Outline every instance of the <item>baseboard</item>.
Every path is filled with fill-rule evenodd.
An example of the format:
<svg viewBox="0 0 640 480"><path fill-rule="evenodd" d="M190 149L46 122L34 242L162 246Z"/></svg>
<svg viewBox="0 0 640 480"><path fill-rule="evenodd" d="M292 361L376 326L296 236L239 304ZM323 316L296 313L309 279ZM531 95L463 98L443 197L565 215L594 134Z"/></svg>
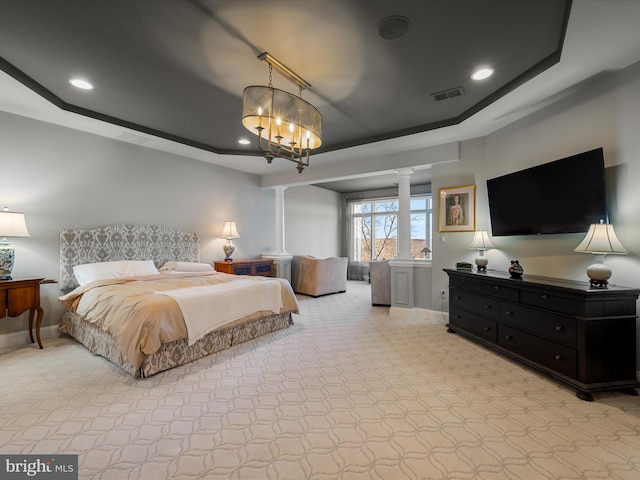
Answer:
<svg viewBox="0 0 640 480"><path fill-rule="evenodd" d="M31 343L28 329L23 331L16 332L0 335L0 349L8 349L32 344ZM43 327L40 330L40 336L41 340L56 338L58 338L58 325L51 326ZM37 347L37 343L33 344Z"/></svg>

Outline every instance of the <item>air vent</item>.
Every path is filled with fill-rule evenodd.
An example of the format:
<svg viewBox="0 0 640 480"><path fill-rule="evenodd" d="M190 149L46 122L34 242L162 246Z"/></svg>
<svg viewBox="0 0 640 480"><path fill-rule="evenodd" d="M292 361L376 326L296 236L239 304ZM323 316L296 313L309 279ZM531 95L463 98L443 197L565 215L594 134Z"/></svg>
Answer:
<svg viewBox="0 0 640 480"><path fill-rule="evenodd" d="M383 19L377 26L377 30L379 37L385 40L395 40L406 34L410 27L410 23L408 19L402 16L391 16Z"/></svg>
<svg viewBox="0 0 640 480"><path fill-rule="evenodd" d="M440 101L464 95L464 91L462 87L458 87L451 89L431 94L436 101Z"/></svg>

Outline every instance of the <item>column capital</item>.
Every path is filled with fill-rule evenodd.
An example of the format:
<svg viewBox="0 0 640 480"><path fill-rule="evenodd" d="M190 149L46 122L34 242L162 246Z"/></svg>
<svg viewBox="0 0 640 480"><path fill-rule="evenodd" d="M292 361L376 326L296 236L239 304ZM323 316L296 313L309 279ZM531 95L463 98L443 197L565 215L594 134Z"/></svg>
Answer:
<svg viewBox="0 0 640 480"><path fill-rule="evenodd" d="M410 176L415 171L411 168L402 168L404 169L399 169L394 172L399 176Z"/></svg>

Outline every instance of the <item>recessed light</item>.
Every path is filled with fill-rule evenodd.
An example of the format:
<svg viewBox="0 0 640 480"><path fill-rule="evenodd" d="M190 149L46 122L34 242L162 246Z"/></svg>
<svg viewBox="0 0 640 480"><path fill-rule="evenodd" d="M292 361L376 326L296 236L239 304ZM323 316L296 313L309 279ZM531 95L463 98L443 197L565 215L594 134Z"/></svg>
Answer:
<svg viewBox="0 0 640 480"><path fill-rule="evenodd" d="M482 80L487 78L494 74L494 70L491 68L480 68L471 75L472 80Z"/></svg>
<svg viewBox="0 0 640 480"><path fill-rule="evenodd" d="M242 138L243 139L238 140L238 144L239 143L243 145L247 145L250 144L250 141L246 139Z"/></svg>
<svg viewBox="0 0 640 480"><path fill-rule="evenodd" d="M74 78L69 80L70 84L71 84L77 88L85 90L91 90L94 88L92 84L85 80L77 78Z"/></svg>

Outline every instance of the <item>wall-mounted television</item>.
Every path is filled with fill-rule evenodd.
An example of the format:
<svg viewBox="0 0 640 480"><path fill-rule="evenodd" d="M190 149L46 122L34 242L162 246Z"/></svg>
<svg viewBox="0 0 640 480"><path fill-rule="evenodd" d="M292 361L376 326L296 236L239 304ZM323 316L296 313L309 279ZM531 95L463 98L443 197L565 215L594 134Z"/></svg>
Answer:
<svg viewBox="0 0 640 480"><path fill-rule="evenodd" d="M492 232L494 236L553 234L586 232L591 223L608 222L608 210L604 163L603 149L599 148L488 180L487 185Z"/></svg>

